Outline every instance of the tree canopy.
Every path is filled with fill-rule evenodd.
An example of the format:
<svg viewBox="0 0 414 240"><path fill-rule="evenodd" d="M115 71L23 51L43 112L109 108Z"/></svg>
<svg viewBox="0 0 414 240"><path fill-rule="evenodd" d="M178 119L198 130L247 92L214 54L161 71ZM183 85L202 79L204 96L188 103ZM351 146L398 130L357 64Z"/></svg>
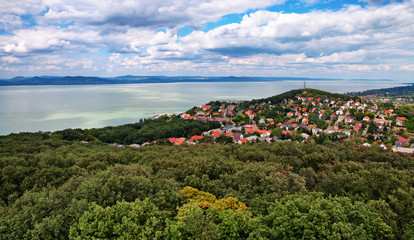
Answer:
<svg viewBox="0 0 414 240"><path fill-rule="evenodd" d="M363 239L412 239L414 231L414 160L412 155L396 154L382 149L374 145L370 148L359 147L358 142L348 141L341 143L324 142L320 144L312 143L297 144L293 142L244 144L206 144L175 146L155 145L138 148L126 147L114 147L99 140L84 143L79 140L64 140L59 134L39 133L23 133L0 137L0 239L129 239L133 238L152 239L351 239L357 236Z"/></svg>

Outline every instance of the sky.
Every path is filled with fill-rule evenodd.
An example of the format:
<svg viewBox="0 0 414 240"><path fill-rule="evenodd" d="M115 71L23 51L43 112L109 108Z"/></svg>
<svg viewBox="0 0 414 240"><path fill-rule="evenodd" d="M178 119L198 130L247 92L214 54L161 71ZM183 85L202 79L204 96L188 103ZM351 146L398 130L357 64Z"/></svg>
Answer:
<svg viewBox="0 0 414 240"><path fill-rule="evenodd" d="M0 78L11 78L17 76L75 76L79 75L108 77L124 75L211 76L248 76L334 78L361 78L407 80L414 81L414 0L354 0L348 1L334 0L151 0L0 0Z"/></svg>

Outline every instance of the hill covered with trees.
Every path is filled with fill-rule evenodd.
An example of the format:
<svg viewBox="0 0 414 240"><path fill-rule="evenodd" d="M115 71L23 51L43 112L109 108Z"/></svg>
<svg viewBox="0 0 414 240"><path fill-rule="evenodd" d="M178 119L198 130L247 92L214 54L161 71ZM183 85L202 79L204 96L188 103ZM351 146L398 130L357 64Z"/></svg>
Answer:
<svg viewBox="0 0 414 240"><path fill-rule="evenodd" d="M373 95L383 97L394 97L409 98L413 98L414 96L414 83L407 86L395 87L391 88L377 89L370 90L359 92L354 92L348 93L349 95L354 96Z"/></svg>
<svg viewBox="0 0 414 240"><path fill-rule="evenodd" d="M412 155L395 154L376 147L368 148L360 147L353 142L317 144L313 143L301 144L290 142L273 144L261 143L240 145L236 144L219 145L209 144L174 146L155 145L138 148L127 147L119 148L97 141L83 143L78 140L63 140L57 135L42 133L22 133L0 137L0 239L316 239L412 239L414 235L414 160Z"/></svg>

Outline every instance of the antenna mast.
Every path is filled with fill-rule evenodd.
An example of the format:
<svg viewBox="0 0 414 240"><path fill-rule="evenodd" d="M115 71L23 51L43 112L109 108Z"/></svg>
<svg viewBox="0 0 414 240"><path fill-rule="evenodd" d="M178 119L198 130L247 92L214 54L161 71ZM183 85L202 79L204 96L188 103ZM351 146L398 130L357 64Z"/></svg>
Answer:
<svg viewBox="0 0 414 240"><path fill-rule="evenodd" d="M306 86L306 81L304 81L304 85L303 87L305 90Z"/></svg>

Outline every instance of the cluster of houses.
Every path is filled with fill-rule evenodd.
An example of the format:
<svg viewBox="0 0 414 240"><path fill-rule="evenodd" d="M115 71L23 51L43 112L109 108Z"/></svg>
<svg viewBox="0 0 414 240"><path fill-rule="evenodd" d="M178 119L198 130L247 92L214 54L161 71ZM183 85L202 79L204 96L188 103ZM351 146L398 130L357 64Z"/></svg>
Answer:
<svg viewBox="0 0 414 240"><path fill-rule="evenodd" d="M223 136L227 137L229 139L231 138L234 143L238 143L240 144L250 142L258 142L258 141L271 143L270 142L277 140L277 139L271 137L271 130L263 130L259 129L256 125L249 125L239 126L231 125L221 128L212 130L205 132L201 135L195 135L187 140L184 138L171 138L167 139L173 144L176 145L180 145L185 142L190 145L194 145L198 143L198 142L206 137L212 138L213 140ZM256 132L258 134L251 135Z"/></svg>
<svg viewBox="0 0 414 240"><path fill-rule="evenodd" d="M372 142L378 143L381 148L389 150L390 146L382 142L385 135L393 126L403 126L407 118L395 115L393 109L379 110L378 105L369 98L363 97L358 100L333 99L307 96L298 96L293 99L285 99L279 104L273 105L269 102L256 103L244 108L238 104L229 104L223 103L219 106L203 105L196 108L192 115L188 113L182 113L180 118L204 121L217 121L223 124L221 128L208 131L190 138L169 138L168 140L171 144L178 145L185 143L191 145L197 144L205 138L215 140L223 136L228 140L241 144L249 142L269 142L292 141L291 136L300 136L300 141L307 141L312 135L318 137L323 133L334 134L339 140L359 138L365 142L360 146L370 147ZM410 140L395 134L390 135L397 139L391 148L393 152L414 153L414 144L410 144ZM271 111L276 107L285 111L277 111L278 119L284 119L277 122L264 113ZM247 121L242 124L236 124L235 118L241 115ZM325 123L323 128L315 123L320 119ZM368 132L370 124L375 126L375 131ZM271 132L278 128L279 138ZM362 113L359 117L355 117L355 112ZM140 147L137 143L130 147ZM280 134L289 138L281 138Z"/></svg>
<svg viewBox="0 0 414 240"><path fill-rule="evenodd" d="M194 116L184 113L180 116L185 119L194 119L204 121L218 121L224 124L222 128L203 134L204 136L209 135L214 138L224 135L233 138L234 142L239 143L263 141L272 142L281 140L270 136L273 128L277 126L281 128L283 135L293 135L300 133L305 142L311 135L318 136L322 133L330 134L337 133L344 138L350 138L358 136L364 141L368 136L380 143L383 132L388 131L394 122L396 126L403 126L407 119L404 117L399 117L395 116L393 109L383 111L379 111L378 105L367 98L362 97L360 101L335 99L298 96L294 99L282 101L282 106L289 112L280 114L285 114L287 121L275 123L272 118L261 115L262 110L266 108L270 110L275 106L270 104L262 103L248 106L248 109L240 109L240 105L228 104L222 104L215 112L210 105L199 106L198 110ZM414 146L403 148L409 144L410 140L404 141L397 140L392 148L393 151L402 152L414 152ZM232 119L238 114L242 114L250 119L249 123L241 126L230 125L226 127L225 123L232 123ZM325 129L320 128L310 120L310 116L325 121L329 121L328 125ZM357 111L364 113L371 113L358 120L352 113ZM377 128L375 133L367 133L369 123L374 123ZM260 129L256 126L261 124L265 124L267 129ZM198 142L188 139L187 144L195 144ZM385 149L389 149L383 142L379 145ZM362 145L368 147L371 145L367 141ZM306 129L309 134L303 133L302 129ZM243 138L243 132L250 136ZM250 135L255 131L259 134ZM176 141L172 143L179 145Z"/></svg>

